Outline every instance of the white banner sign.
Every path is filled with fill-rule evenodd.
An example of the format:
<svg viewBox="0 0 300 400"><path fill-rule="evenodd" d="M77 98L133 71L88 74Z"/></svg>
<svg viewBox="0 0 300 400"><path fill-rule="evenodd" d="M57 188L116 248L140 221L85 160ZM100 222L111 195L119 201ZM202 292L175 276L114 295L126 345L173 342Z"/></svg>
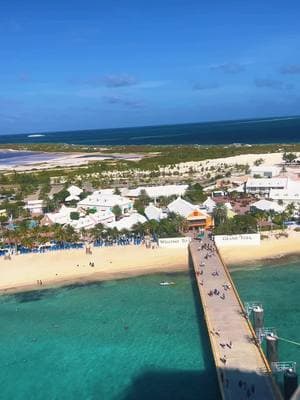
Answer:
<svg viewBox="0 0 300 400"><path fill-rule="evenodd" d="M260 234L242 234L240 235L218 235L214 236L214 238L216 245L221 247L224 246L242 245L249 246L253 245L255 246L260 245Z"/></svg>
<svg viewBox="0 0 300 400"><path fill-rule="evenodd" d="M169 238L159 239L159 247L166 248L187 248L191 240L191 238L187 237L178 237L176 238Z"/></svg>

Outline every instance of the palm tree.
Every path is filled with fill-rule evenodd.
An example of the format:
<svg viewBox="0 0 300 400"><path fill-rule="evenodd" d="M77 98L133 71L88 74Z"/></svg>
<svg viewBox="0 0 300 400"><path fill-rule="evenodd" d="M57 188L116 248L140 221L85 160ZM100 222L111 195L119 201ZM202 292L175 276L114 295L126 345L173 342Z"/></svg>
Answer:
<svg viewBox="0 0 300 400"><path fill-rule="evenodd" d="M143 224L140 222L139 222L132 227L132 231L137 234L142 235L146 234L146 230L144 224Z"/></svg>
<svg viewBox="0 0 300 400"><path fill-rule="evenodd" d="M286 211L289 218L293 217L296 209L294 202L291 203L287 205L289 206L286 207Z"/></svg>
<svg viewBox="0 0 300 400"><path fill-rule="evenodd" d="M69 243L75 242L79 240L79 237L77 233L74 228L71 225L67 225L64 229L65 233L65 241Z"/></svg>
<svg viewBox="0 0 300 400"><path fill-rule="evenodd" d="M28 236L24 237L21 241L21 243L23 246L32 249L35 243L35 242L34 238L30 236Z"/></svg>
<svg viewBox="0 0 300 400"><path fill-rule="evenodd" d="M96 240L103 238L103 235L105 235L106 229L104 225L100 223L96 225L90 230L90 233L93 239Z"/></svg>
<svg viewBox="0 0 300 400"><path fill-rule="evenodd" d="M213 215L214 221L216 226L220 225L226 222L227 218L227 209L225 205L223 204L217 204L215 208L214 207Z"/></svg>

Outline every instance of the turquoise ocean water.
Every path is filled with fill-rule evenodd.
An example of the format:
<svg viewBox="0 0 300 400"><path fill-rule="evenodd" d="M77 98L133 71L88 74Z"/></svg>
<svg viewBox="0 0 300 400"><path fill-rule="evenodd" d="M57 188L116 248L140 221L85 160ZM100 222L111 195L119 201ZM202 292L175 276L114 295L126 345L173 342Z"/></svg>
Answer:
<svg viewBox="0 0 300 400"><path fill-rule="evenodd" d="M72 287L6 296L0 297L0 318L1 322L0 337L0 357L1 361L0 376L0 399L28 400L79 399L199 399L199 392L208 400L217 400L219 397L214 369L199 303L195 302L191 277L187 274L178 274L170 276L157 275L107 282L79 287ZM175 286L161 287L158 282L166 279L177 281Z"/></svg>
<svg viewBox="0 0 300 400"><path fill-rule="evenodd" d="M84 286L76 286L0 297L1 341L0 352L1 366L0 371L1 399L29 400L78 399L132 400L137 399L193 399L218 400L219 396L213 364L199 301L193 281L187 273L168 275L156 275L106 282ZM300 324L300 263L291 263L287 265L233 269L232 275L243 300L257 300L264 304L266 325L276 327L280 336L299 342ZM280 341L280 356L282 360L295 360L300 367L300 347ZM176 281L176 286L160 287L159 282L166 279Z"/></svg>
<svg viewBox="0 0 300 400"><path fill-rule="evenodd" d="M275 327L279 337L300 343L300 261L295 260L289 263L276 265L258 265L255 267L233 269L231 274L240 295L243 301L257 301L262 303L264 309L265 327ZM300 345L294 345L279 339L279 355L280 361L293 361L297 362L299 377L300 365Z"/></svg>

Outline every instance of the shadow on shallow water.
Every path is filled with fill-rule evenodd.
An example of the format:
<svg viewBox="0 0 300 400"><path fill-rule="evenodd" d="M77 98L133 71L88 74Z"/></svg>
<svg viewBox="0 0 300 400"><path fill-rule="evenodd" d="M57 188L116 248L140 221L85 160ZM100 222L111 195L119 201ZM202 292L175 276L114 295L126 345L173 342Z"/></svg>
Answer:
<svg viewBox="0 0 300 400"><path fill-rule="evenodd" d="M118 400L170 400L202 400L217 400L221 399L216 385L213 385L212 379L209 372L182 371L165 370L161 371L146 371L134 379L125 392Z"/></svg>
<svg viewBox="0 0 300 400"><path fill-rule="evenodd" d="M118 400L153 400L215 400L221 400L221 397L218 386L211 375L210 371L199 372L191 371L176 371L172 370L152 371L146 371L135 378L124 393ZM239 372L233 369L227 369L223 382L224 390L227 398L237 399L266 400L270 398L269 386L265 382L265 378L257 373ZM100 399L100 397L95 398Z"/></svg>
<svg viewBox="0 0 300 400"><path fill-rule="evenodd" d="M79 288L88 287L95 287L93 286L101 287L103 284L103 282L83 282L81 283L77 283L71 284L64 286L55 286L50 288L46 288L27 291L14 293L15 294L5 294L1 297L3 302L7 301L11 301L12 299L16 302L21 303L25 303L39 301L44 299L48 299L52 296L57 296L62 291L71 291Z"/></svg>
<svg viewBox="0 0 300 400"><path fill-rule="evenodd" d="M37 290L25 292L15 293L13 296L14 301L18 302L19 303L25 303L30 302L39 301L43 299L47 296L51 295L52 290L54 295L54 290L50 289L45 289L43 290Z"/></svg>

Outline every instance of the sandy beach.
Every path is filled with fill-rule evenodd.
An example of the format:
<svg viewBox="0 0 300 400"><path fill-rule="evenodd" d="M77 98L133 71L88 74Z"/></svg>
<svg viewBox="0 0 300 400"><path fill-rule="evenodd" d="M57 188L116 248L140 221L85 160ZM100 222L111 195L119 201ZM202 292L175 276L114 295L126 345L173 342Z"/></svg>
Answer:
<svg viewBox="0 0 300 400"><path fill-rule="evenodd" d="M169 249L163 248L147 249L143 246L120 246L118 247L92 248L92 254L87 255L83 249L50 252L41 254L15 255L9 260L0 259L0 292L10 292L37 289L57 285L65 285L80 282L80 283L123 278L161 272L172 272L188 270L188 254L187 249ZM228 266L239 266L278 261L293 255L300 255L300 232L289 231L289 238L282 237L276 240L275 233L271 234L268 239L263 239L260 246L233 246L220 248L221 257ZM42 281L42 286L37 284L37 279ZM89 266L92 261L95 267Z"/></svg>
<svg viewBox="0 0 300 400"><path fill-rule="evenodd" d="M40 288L55 285L61 285L79 282L98 281L117 278L122 278L159 272L173 272L183 270L187 270L188 266L187 255L187 249L167 249L163 248L151 249L147 249L142 246L118 246L120 247L92 248L92 255L86 255L84 249L49 252L41 254L32 254L12 256L11 260L0 259L0 291L17 291ZM36 280L41 280L43 285L39 286ZM94 267L89 266L90 261L94 263Z"/></svg>
<svg viewBox="0 0 300 400"><path fill-rule="evenodd" d="M300 255L300 232L289 231L289 238L283 237L276 239L276 233L269 234L267 239L261 240L261 244L258 246L233 246L223 247L219 249L221 255L225 263L229 265L240 265L260 263L283 259L293 255Z"/></svg>

